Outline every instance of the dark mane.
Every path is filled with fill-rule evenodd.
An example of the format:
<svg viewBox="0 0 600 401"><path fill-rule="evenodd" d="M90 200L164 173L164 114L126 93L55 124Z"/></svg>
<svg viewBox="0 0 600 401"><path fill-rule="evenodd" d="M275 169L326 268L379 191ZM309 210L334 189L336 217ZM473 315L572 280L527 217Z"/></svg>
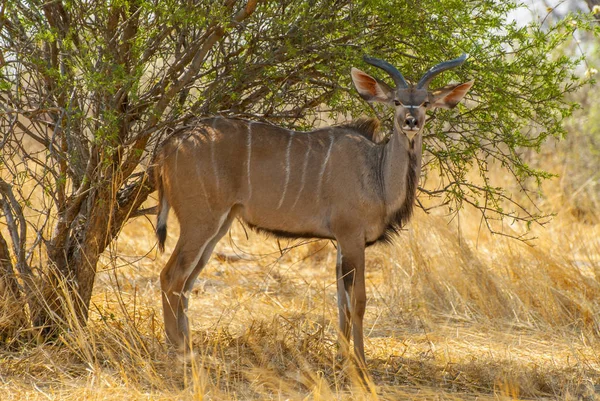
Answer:
<svg viewBox="0 0 600 401"><path fill-rule="evenodd" d="M365 117L361 117L357 119L350 122L337 125L334 127L344 129L351 130L361 135L374 142L379 142L377 134L380 126L380 123L378 119Z"/></svg>
<svg viewBox="0 0 600 401"><path fill-rule="evenodd" d="M394 212L389 220L383 233L377 240L367 243L367 246L382 242L387 243L391 243L395 235L399 234L400 231L412 216L416 197L416 193L418 185L419 173L417 166L417 157L413 148L409 153L409 162L407 179L406 196L400 208Z"/></svg>

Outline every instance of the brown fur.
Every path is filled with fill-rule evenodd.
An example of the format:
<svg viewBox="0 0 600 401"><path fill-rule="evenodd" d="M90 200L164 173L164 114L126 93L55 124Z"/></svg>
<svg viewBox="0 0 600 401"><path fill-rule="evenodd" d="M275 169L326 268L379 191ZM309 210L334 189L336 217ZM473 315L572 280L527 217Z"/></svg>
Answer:
<svg viewBox="0 0 600 401"><path fill-rule="evenodd" d="M227 232L236 217L255 229L286 237L313 237L337 240L338 260L336 265L341 350L345 355L351 331L354 342L354 352L360 364L364 367L363 319L366 306L365 271L365 246L381 241L389 242L392 235L400 230L412 215L421 165L423 123L427 107L425 101L431 93L423 89L392 90L381 82L354 68L352 74L355 85L363 98L389 105L397 104L393 133L385 143L377 139L378 120L362 118L349 123L308 132L295 132L267 124L236 119L216 118L203 119L181 129L164 143L156 158L155 178L159 192L159 209L157 232L160 250L164 249L168 208L172 207L180 223L180 236L174 251L161 273L165 327L169 341L180 347L189 348L187 309L189 294L197 277L207 262L216 244ZM458 95L451 91L434 99L438 108L457 101Z"/></svg>
<svg viewBox="0 0 600 401"><path fill-rule="evenodd" d="M364 308L364 249L366 245L388 240L409 218L412 212L416 182L420 168L421 140L411 143L404 135L396 134L385 144L372 142L380 122L363 118L350 123L309 132L292 132L266 124L234 119L217 118L200 120L194 125L175 134L165 142L155 159L156 167L154 175L159 193L159 215L156 229L160 250L165 248L167 209L172 206L180 222L181 234L174 252L161 274L161 284L164 294L165 325L170 341L181 345L187 332L187 320L184 313L187 303L186 293L206 262L216 242L227 230L232 220L237 217L258 230L285 237L310 237L334 239L344 256L337 268L341 294L352 293L352 311L362 316ZM363 356L362 331L355 333L356 354ZM347 314L341 332L348 333L351 318L347 309L340 314ZM362 330L362 324L357 323L356 330Z"/></svg>
<svg viewBox="0 0 600 401"><path fill-rule="evenodd" d="M345 123L335 126L336 127L342 128L354 131L365 137L370 140L377 143L377 134L380 127L380 123L378 119L366 117L361 117L357 119L347 123Z"/></svg>

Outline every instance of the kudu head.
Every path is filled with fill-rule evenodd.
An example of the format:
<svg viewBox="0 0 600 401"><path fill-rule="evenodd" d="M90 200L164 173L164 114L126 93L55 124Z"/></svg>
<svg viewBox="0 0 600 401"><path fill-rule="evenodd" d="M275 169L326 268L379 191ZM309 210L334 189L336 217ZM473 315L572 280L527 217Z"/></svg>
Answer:
<svg viewBox="0 0 600 401"><path fill-rule="evenodd" d="M397 133L403 133L410 139L419 134L424 125L426 117L426 111L437 107L450 109L456 106L472 86L474 81L454 85L450 85L440 89L430 91L428 87L433 78L444 71L461 65L468 57L464 53L461 57L438 64L427 71L416 85L410 84L406 81L401 73L391 64L382 60L365 56L364 61L385 71L390 75L394 82L396 87L392 88L382 81L371 76L356 68L352 68L351 74L355 87L362 98L370 102L379 102L395 108L394 128Z"/></svg>

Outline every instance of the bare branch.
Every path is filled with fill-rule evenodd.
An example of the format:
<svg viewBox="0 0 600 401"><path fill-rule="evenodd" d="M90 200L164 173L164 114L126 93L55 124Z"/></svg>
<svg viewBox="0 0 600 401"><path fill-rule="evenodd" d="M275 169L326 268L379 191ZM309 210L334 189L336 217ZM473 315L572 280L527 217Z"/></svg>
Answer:
<svg viewBox="0 0 600 401"><path fill-rule="evenodd" d="M191 82L193 78L197 75L204 62L209 51L217 42L221 38L225 35L226 31L223 27L216 27L213 32L209 35L193 58L188 68L167 91L163 94L158 102L154 107L153 112L132 147L133 151L121 167L124 175L127 176L134 170L140 160L140 156L135 153L145 148L149 136L148 132L159 122L160 118L173 98L179 93L182 88ZM236 14L229 26L230 27L234 26L251 16L255 10L257 2L256 0L250 0L245 7Z"/></svg>
<svg viewBox="0 0 600 401"><path fill-rule="evenodd" d="M11 293L14 298L19 299L22 291L16 277L11 260L9 251L7 243L0 232L0 286L6 286Z"/></svg>
<svg viewBox="0 0 600 401"><path fill-rule="evenodd" d="M27 236L27 224L21 208L12 191L12 186L0 178L0 193L3 197L2 206L7 223L13 246L13 250L17 261L16 266L19 273L25 276L31 276L31 271L25 259L25 252Z"/></svg>

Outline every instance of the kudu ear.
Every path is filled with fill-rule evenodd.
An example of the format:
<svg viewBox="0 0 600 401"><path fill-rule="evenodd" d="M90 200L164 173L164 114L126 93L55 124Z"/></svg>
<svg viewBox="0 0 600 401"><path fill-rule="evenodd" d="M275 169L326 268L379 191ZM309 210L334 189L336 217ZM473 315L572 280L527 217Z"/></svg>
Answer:
<svg viewBox="0 0 600 401"><path fill-rule="evenodd" d="M432 102L432 107L437 107L441 108L450 109L454 108L462 99L466 94L472 86L474 84L474 80L468 82L454 85L450 85L432 92L433 99Z"/></svg>
<svg viewBox="0 0 600 401"><path fill-rule="evenodd" d="M351 70L351 74L353 82L358 92L362 98L369 102L378 102L387 103L393 100L393 90L385 83L373 77L358 69L353 67Z"/></svg>

